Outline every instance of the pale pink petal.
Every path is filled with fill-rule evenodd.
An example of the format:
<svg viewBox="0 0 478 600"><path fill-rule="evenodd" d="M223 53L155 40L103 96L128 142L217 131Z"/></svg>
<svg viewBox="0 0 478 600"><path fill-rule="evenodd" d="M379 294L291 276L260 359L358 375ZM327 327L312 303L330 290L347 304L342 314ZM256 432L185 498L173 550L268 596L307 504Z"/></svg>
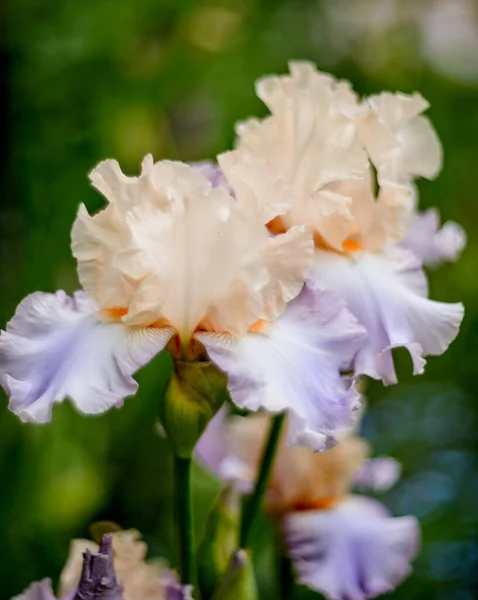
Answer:
<svg viewBox="0 0 478 600"><path fill-rule="evenodd" d="M218 156L218 161L230 186L234 191L235 198L243 210L254 218L265 224L278 215L284 214L291 206L293 200L292 191L280 175L273 169L269 168L265 160L260 160L244 150L236 150L226 152Z"/></svg>
<svg viewBox="0 0 478 600"><path fill-rule="evenodd" d="M402 345L409 350L416 374L423 372L425 361L422 356L442 354L457 335L464 311L461 303L449 304L427 299L427 282L418 260L409 251L390 247L387 251L375 254L359 252L349 256L319 250L310 276L318 285L336 292L343 298L347 307L367 330L368 338L358 352L355 362L355 372L376 378L380 378L386 383L396 383L396 378L391 349Z"/></svg>
<svg viewBox="0 0 478 600"><path fill-rule="evenodd" d="M391 518L384 506L372 499L352 496L332 509L290 513L286 518L284 526L287 546L299 581L310 588L320 592L331 600L365 600L393 590L411 571L411 563L417 552L420 538L418 521L412 516Z"/></svg>
<svg viewBox="0 0 478 600"><path fill-rule="evenodd" d="M290 211L285 217L287 225L304 224L314 227L329 244L338 247L354 225L350 211L352 198L328 188L338 183L363 178L368 169L368 158L358 137L354 113L360 109L356 97L348 83L335 80L332 76L317 71L313 64L305 62L290 63L290 75L265 77L256 83L256 94L266 103L272 114L261 121L253 119L237 126L239 158L245 165L254 164L256 187L261 186L262 181L273 181L277 196L285 199L284 205L292 204Z"/></svg>
<svg viewBox="0 0 478 600"><path fill-rule="evenodd" d="M359 490L371 490L375 492L382 492L387 490L396 484L400 477L402 468L398 461L391 457L378 457L376 458L368 459L354 475L353 482L353 486Z"/></svg>
<svg viewBox="0 0 478 600"><path fill-rule="evenodd" d="M466 233L460 225L451 221L447 221L440 229L440 218L437 210L432 208L423 212L415 213L412 219L411 225L402 243L403 246L413 251L415 255L419 257L423 264L427 266L437 266L446 261L457 261L466 244L467 238Z"/></svg>
<svg viewBox="0 0 478 600"><path fill-rule="evenodd" d="M420 175L430 179L436 176L442 166L442 148L436 132L427 117L421 116L422 112L428 108L428 104L419 93L408 95L399 93L385 92L367 99L370 109L366 116L360 116L358 123L360 136L377 170L379 183L388 182L407 182Z"/></svg>
<svg viewBox="0 0 478 600"><path fill-rule="evenodd" d="M349 367L363 340L364 331L344 308L342 302L333 294L306 287L297 299L290 303L284 315L272 324L266 324L261 332L253 332L241 337L234 337L228 334L201 333L195 335L204 345L210 357L228 376L228 390L237 406L253 411L261 409L276 413L288 410L290 415L289 441L293 444L308 444L319 450L330 444L337 433L350 426L353 420L351 411L358 405L358 394L341 378L340 369Z"/></svg>
<svg viewBox="0 0 478 600"><path fill-rule="evenodd" d="M137 383L131 375L164 348L173 332L170 328L127 328L119 322L101 318L97 312L95 304L82 292L77 292L72 299L61 290L54 294L36 293L26 297L19 305L15 315L0 336L0 381L10 398L9 408L24 421L43 422L51 420L53 404L69 397L80 412L90 414L102 413L113 406L120 406L124 398L137 392Z"/></svg>
<svg viewBox="0 0 478 600"><path fill-rule="evenodd" d="M222 186L214 187L202 173L203 168L196 168L180 163L164 161L153 164L152 159L144 162L140 177L125 177L114 160L101 163L92 174L93 182L111 203L96 216L91 216L81 207L72 231L72 248L78 263L79 276L83 286L100 308L122 307L128 311L121 317L126 325L147 326L161 320L175 328L186 345L196 328L206 322L216 329L243 332L262 315L268 315L276 289L270 285L273 277L285 292L278 305L281 311L290 296L292 278L297 295L312 257L312 239L309 233L289 237L290 262L285 266L283 278L275 263L268 260L277 244L269 235L263 222L247 212Z"/></svg>

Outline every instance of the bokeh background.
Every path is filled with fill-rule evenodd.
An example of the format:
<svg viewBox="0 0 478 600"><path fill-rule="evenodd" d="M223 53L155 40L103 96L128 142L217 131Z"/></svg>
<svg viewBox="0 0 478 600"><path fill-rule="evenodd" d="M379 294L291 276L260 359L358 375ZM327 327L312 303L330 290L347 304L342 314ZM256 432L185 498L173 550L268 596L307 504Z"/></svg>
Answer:
<svg viewBox="0 0 478 600"><path fill-rule="evenodd" d="M443 219L460 221L468 232L468 245L460 261L430 273L432 295L435 299L465 302L466 315L460 335L445 356L431 359L425 376L412 377L408 357L398 352L402 384L387 389L374 382L367 387L370 409L362 427L378 455L391 454L403 462L404 478L384 499L396 514L416 514L423 527L423 547L411 578L390 596L405 599L472 600L478 585L478 490L477 437L478 243L478 3L472 0L241 0L7 0L0 5L4 31L0 37L3 119L0 230L1 234L0 321L2 328L23 296L35 290L75 289L78 285L68 235L78 206L83 201L91 211L101 207L102 199L88 185L86 174L101 158L116 157L127 173L136 174L144 153L187 161L211 157L233 144L233 123L250 115L263 115L266 111L254 94L254 80L262 74L283 73L290 58L308 58L335 75L350 79L361 94L384 90L420 91L432 103L429 113L445 146L445 167L436 182L419 182L422 207L439 206ZM89 536L89 524L103 518L143 531L152 556L162 555L174 562L171 525L171 458L167 443L158 435L154 423L169 363L161 355L139 374L140 392L121 409L96 418L79 417L67 403L56 408L53 422L45 426L22 425L6 408L6 398L1 396L0 429L0 598L10 599L31 581L60 574L71 537ZM272 534L265 521L256 528L255 541L263 599L278 597L270 570ZM195 480L200 530L217 487L199 468ZM298 587L296 599L319 597Z"/></svg>

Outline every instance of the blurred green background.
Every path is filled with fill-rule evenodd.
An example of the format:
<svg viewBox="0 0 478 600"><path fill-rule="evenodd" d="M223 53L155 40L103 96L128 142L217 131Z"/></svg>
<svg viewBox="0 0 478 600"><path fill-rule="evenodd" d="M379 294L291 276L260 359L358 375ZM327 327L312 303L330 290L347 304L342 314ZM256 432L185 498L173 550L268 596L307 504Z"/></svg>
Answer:
<svg viewBox="0 0 478 600"><path fill-rule="evenodd" d="M69 232L80 201L93 211L102 205L102 198L88 186L86 174L101 158L116 157L127 173L136 174L144 153L187 161L211 157L232 145L235 120L266 113L253 91L254 79L263 74L285 71L288 58L308 58L335 75L350 79L361 94L384 90L420 91L431 103L430 114L445 147L445 166L437 181L419 183L422 207L438 206L444 220L453 219L465 226L470 240L460 262L430 273L432 297L442 300L463 300L467 309L462 331L445 356L431 359L425 376L412 378L408 358L399 352L401 384L387 389L374 382L368 389L370 409L364 423L364 434L372 440L377 454L392 454L404 463L404 480L384 498L395 514L415 513L422 523L424 544L413 575L391 598L471 600L478 585L478 488L476 391L478 323L477 245L478 221L478 7L476 1L349 0L345 1L219 0L6 0L0 7L4 30L0 39L4 133L2 137L0 319L3 327L22 297L35 290L77 289L76 267L69 250ZM52 424L42 426L23 425L7 409L4 394L0 416L0 598L9 599L34 579L59 576L71 537L87 536L90 523L104 518L143 532L153 554L174 559L171 526L171 459L167 444L155 431L157 408L169 363L162 355L139 374L140 392L121 409L94 419L78 416L67 403L56 408ZM269 568L271 532L264 521L254 532L263 599L277 597ZM215 484L198 470L195 479L200 530L215 490ZM300 588L297 599L318 597Z"/></svg>

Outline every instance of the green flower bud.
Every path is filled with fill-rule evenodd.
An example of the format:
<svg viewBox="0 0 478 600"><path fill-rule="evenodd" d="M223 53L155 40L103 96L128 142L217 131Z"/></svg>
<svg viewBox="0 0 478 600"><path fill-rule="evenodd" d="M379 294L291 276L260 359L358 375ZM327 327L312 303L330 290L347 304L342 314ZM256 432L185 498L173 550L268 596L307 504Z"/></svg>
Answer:
<svg viewBox="0 0 478 600"><path fill-rule="evenodd" d="M223 577L220 581L213 595L212 600L258 600L258 593L252 561L250 555L250 551L240 549L235 552L230 561L228 569Z"/></svg>
<svg viewBox="0 0 478 600"><path fill-rule="evenodd" d="M225 384L227 380L225 375L209 362L188 362L176 360L174 364L174 370L166 391L160 410L160 419L169 439L172 443L174 455L184 458L192 457L194 447L211 419L219 409L227 396Z"/></svg>
<svg viewBox="0 0 478 600"><path fill-rule="evenodd" d="M238 548L239 542L240 502L239 494L233 485L228 485L221 492L215 502L208 519L203 540L198 550L199 584L204 598L210 598L218 580L222 577L226 570L233 552Z"/></svg>

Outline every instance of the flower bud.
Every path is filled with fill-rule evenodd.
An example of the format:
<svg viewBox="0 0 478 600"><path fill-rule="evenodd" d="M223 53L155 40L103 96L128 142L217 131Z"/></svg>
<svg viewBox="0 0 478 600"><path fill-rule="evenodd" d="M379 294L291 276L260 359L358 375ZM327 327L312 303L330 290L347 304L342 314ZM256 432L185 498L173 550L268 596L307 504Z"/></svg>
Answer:
<svg viewBox="0 0 478 600"><path fill-rule="evenodd" d="M226 376L209 362L188 362L176 360L174 364L174 370L166 391L160 410L160 418L168 437L172 444L175 455L182 458L191 458L196 444L209 422L219 409L226 398Z"/></svg>
<svg viewBox="0 0 478 600"><path fill-rule="evenodd" d="M233 553L228 569L219 584L213 595L212 600L258 600L258 594L252 562L249 552L241 549Z"/></svg>
<svg viewBox="0 0 478 600"><path fill-rule="evenodd" d="M74 600L123 600L123 588L116 576L113 562L112 535L104 535L101 542L100 548L98 553L93 553L88 550L85 551L82 572Z"/></svg>
<svg viewBox="0 0 478 600"><path fill-rule="evenodd" d="M239 494L233 485L228 485L221 492L215 502L208 519L203 540L198 551L199 582L201 590L205 598L211 597L214 587L224 574L233 553L239 546L240 499Z"/></svg>

